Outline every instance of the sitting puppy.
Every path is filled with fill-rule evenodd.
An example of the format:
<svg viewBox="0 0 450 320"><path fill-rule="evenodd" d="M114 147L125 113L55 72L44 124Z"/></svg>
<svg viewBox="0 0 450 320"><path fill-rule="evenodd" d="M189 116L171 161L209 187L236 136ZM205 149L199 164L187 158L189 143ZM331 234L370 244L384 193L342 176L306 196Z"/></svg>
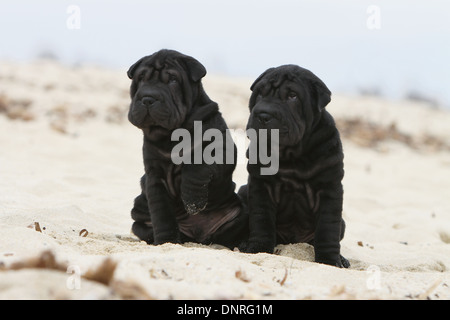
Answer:
<svg viewBox="0 0 450 320"><path fill-rule="evenodd" d="M277 173L272 175L261 174L264 165L259 161L249 162L247 167L249 174L248 183L239 190L241 197L248 203L250 233L248 241L240 244L240 250L248 253L265 252L272 253L275 245L302 242L313 244L315 251L315 261L339 267L349 267L349 262L340 255L340 241L343 237L345 226L342 216L343 192L341 181L344 175L342 144L332 116L324 109L331 99L331 93L324 83L310 71L294 65L287 65L276 68L270 68L257 78L251 87L252 93L249 103L250 113L247 128L256 130L265 129L270 133L275 129L279 130L278 148L272 148L272 152L278 152L279 168ZM259 141L258 146L266 144L271 146L272 138L265 141ZM250 146L258 142L251 139ZM257 134L258 139L264 138L261 134Z"/></svg>
<svg viewBox="0 0 450 320"><path fill-rule="evenodd" d="M145 174L141 179L142 192L135 200L131 215L134 220L132 230L135 235L149 244L176 243L190 241L207 244L214 242L229 247L235 247L242 234L246 233L248 217L242 209L241 203L236 193L232 175L237 161L230 164L207 164L203 161L197 162L175 164L172 160L172 150L179 141L172 141L173 130L183 128L193 134L195 122L201 123L203 132L211 128L218 129L224 136L227 128L216 103L210 100L202 87L201 80L206 74L204 66L193 58L172 50L161 50L149 56L144 57L129 68L128 75L132 81L130 93L132 99L128 116L130 122L142 130L144 135L143 152ZM209 144L202 142L199 147L204 149ZM232 148L236 148L232 142Z"/></svg>

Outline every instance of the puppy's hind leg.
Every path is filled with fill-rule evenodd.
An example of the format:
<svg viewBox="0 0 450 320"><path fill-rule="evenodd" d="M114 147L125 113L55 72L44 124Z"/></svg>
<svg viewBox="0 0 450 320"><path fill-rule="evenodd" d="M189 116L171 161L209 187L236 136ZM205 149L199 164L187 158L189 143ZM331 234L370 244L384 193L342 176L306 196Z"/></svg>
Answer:
<svg viewBox="0 0 450 320"><path fill-rule="evenodd" d="M132 231L139 239L144 241L148 244L152 245L154 242L153 228L144 223L138 222L134 222L132 226Z"/></svg>
<svg viewBox="0 0 450 320"><path fill-rule="evenodd" d="M239 246L242 242L248 239L249 230L248 221L248 213L243 206L239 206L239 212L237 216L220 227L212 236L211 241L218 244L225 246L233 250L234 248Z"/></svg>

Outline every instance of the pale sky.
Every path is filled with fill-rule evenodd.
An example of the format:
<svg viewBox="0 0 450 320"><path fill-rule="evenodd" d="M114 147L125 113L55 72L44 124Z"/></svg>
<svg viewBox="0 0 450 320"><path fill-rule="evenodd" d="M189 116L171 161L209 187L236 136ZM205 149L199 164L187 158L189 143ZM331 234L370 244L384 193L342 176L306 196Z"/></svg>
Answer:
<svg viewBox="0 0 450 320"><path fill-rule="evenodd" d="M24 61L32 59L43 52L52 52L64 63L72 64L87 63L116 68L125 69L141 57L163 48L174 49L193 56L203 63L209 72L254 78L270 67L285 64L297 64L314 72L335 92L355 93L362 89L377 89L386 96L399 98L413 90L450 108L450 1L446 0L276 0L150 0L146 1L130 0L57 0L51 1L17 0L0 2L0 59ZM80 10L74 21L73 11L67 11L71 4Z"/></svg>

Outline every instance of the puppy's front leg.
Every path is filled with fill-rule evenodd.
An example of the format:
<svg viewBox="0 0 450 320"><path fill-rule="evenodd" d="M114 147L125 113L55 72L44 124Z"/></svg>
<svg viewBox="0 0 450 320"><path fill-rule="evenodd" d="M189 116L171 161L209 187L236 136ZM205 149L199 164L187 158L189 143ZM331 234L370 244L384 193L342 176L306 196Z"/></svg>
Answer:
<svg viewBox="0 0 450 320"><path fill-rule="evenodd" d="M250 233L248 241L239 246L240 251L251 253L265 252L269 253L273 253L276 243L276 207L270 196L268 188L264 180L259 177L254 177L250 176L248 183L248 197L249 225Z"/></svg>
<svg viewBox="0 0 450 320"><path fill-rule="evenodd" d="M153 229L154 237L154 244L156 245L168 242L176 243L180 243L180 236L173 206L173 202L170 198L167 190L159 176L148 172L146 175L147 180L146 183L146 192Z"/></svg>
<svg viewBox="0 0 450 320"><path fill-rule="evenodd" d="M320 201L319 209L317 213L317 222L314 239L315 261L321 263L327 264L335 266L349 268L349 262L340 255L340 241L342 237L342 201L343 203L342 194L342 185L340 184L323 191Z"/></svg>
<svg viewBox="0 0 450 320"><path fill-rule="evenodd" d="M209 166L205 164L184 164L182 170L181 192L181 196L185 209L189 214L194 215L204 210L208 203L208 188L213 176L212 166Z"/></svg>

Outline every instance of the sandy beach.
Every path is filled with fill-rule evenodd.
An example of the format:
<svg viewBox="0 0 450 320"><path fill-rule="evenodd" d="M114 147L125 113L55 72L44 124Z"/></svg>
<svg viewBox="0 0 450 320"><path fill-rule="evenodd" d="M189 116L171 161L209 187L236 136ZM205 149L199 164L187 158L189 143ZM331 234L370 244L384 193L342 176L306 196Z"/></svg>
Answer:
<svg viewBox="0 0 450 320"><path fill-rule="evenodd" d="M305 243L277 246L275 254L245 254L215 245L207 246L192 243L149 246L132 235L130 211L135 196L139 194L139 179L143 172L142 153L142 133L128 122L126 115L130 99L128 91L130 83L125 70L110 70L92 66L68 67L53 61L42 60L28 63L0 61L0 299L375 299L418 299L449 300L450 293L450 112L416 101L390 101L379 97L334 95L327 109L335 118L342 135L345 156L344 201L343 215L347 225L346 234L341 244L341 252L351 263L349 270L313 263L313 248ZM218 105L231 129L244 129L248 115L248 101L252 79L237 79L208 74L203 81L206 92ZM240 159L234 175L237 187L247 182L244 150L238 150Z"/></svg>

